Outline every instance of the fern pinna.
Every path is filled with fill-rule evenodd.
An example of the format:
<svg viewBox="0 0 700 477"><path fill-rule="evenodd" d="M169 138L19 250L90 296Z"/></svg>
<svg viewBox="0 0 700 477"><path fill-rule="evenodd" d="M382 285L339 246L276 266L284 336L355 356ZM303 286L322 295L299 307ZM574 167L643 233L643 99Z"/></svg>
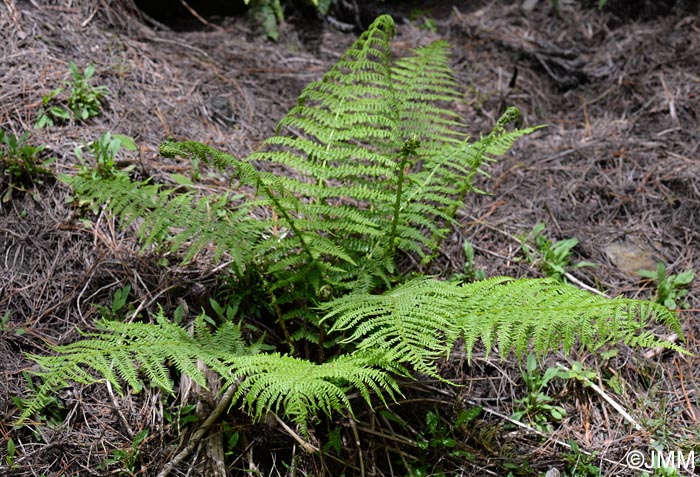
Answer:
<svg viewBox="0 0 700 477"><path fill-rule="evenodd" d="M517 110L509 109L487 136L469 143L459 117L449 106L462 97L450 70L447 45L442 41L417 50L414 56L393 61L389 50L394 24L389 16L380 16L326 75L303 90L296 106L281 121L276 133L244 161L196 142L167 142L160 147L163 156L186 155L231 171L232 189L246 193L203 198L152 184L133 182L123 175L109 178L83 174L67 179L80 199L106 205L125 224L138 220L143 242L187 248L186 260L211 243L235 261L230 273L241 285L252 276L265 291L276 324L284 338L276 354L240 345L237 328L225 324L226 341L199 321L192 337L159 313L155 324L100 322L98 332L77 343L55 348L56 356L36 356L44 382L21 416L24 420L37 410L51 393L71 380L91 384L101 376L116 385L122 379L135 388L143 377L172 392L164 362L171 362L179 371L202 381L194 362L200 358L229 385L239 386L235 397L255 418L270 410L304 425L310 417L335 411L350 412L349 390L356 389L368 404L374 396L394 398L400 391L394 377L417 371L437 376L435 361L446 355L460 336L468 353L480 342L504 357L512 350L522 355L531 344L541 354L562 345L566 351L578 343L589 348L621 340L636 346L664 346L682 351L675 345L657 339L644 329L653 317L681 334L675 316L657 304L633 300L608 300L550 280L494 278L465 285L426 277L403 279L397 265L398 256L409 254L429 262L446 234L465 195L473 191L472 180L488 160L507 152L515 140L536 128L506 130L506 125L517 118ZM318 352L308 356L298 346L301 341L316 344ZM333 346L333 358L323 350Z"/></svg>

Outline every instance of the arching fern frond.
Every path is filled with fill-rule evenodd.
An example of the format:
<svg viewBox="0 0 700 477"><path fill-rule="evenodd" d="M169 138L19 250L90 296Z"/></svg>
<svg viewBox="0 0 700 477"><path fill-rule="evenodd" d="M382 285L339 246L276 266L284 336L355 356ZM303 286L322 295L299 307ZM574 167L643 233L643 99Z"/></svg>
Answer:
<svg viewBox="0 0 700 477"><path fill-rule="evenodd" d="M595 349L606 343L624 342L633 346L655 347L659 346L684 352L678 345L654 337L647 329L652 318L682 336L679 324L674 314L664 307L652 302L620 298L611 300L550 279L512 279L500 277L463 285L423 278L415 279L380 295L364 294L350 294L323 305L325 319L333 321L332 332L344 331L350 333L347 339L361 350L379 350L393 354L393 359L418 371L434 375L436 358L450 350L458 336L462 337L469 357L478 340L484 343L487 353L497 347L502 358L512 351L519 355L527 352L531 344L540 355L562 346L567 352L577 345Z"/></svg>
<svg viewBox="0 0 700 477"><path fill-rule="evenodd" d="M137 392L142 389L144 380L171 394L173 387L169 366L190 377L202 387L206 387L206 378L197 366L198 359L221 375L229 374L232 357L258 352L259 345L248 346L242 338L240 326L229 322L222 325L212 334L202 315L195 322L193 336L181 327L169 322L162 312L156 316L157 323L131 323L103 320L97 323L99 332L85 334L84 339L68 345L54 347L55 356L28 355L39 364L41 371L36 373L43 381L28 406L23 409L19 421L21 422L43 407L47 397L57 390L68 386L71 381L88 385L104 380L109 381L121 395L122 380Z"/></svg>
<svg viewBox="0 0 700 477"><path fill-rule="evenodd" d="M216 261L225 252L231 255L238 266L249 261L254 250L252 246L260 240L266 224L251 218L249 205L230 194L197 198L190 192L181 192L155 185L132 181L127 177L122 175L111 178L88 178L80 176L64 176L63 180L70 185L81 200L97 204L105 204L121 222L122 228L134 224L139 238L145 246L154 243L162 246L168 244L173 251L187 243L187 253L182 260L189 261L198 251L214 246Z"/></svg>
<svg viewBox="0 0 700 477"><path fill-rule="evenodd" d="M652 302L622 298L610 299L590 293L552 279L526 279L516 280L500 278L463 285L465 296L458 316L460 328L465 340L465 348L470 352L477 339L481 339L489 350L496 345L502 358L513 350L519 355L525 353L531 343L537 353L543 354L560 346L567 352L578 344L594 349L604 344L620 341L638 346L663 347L683 352L681 348L669 342L653 337L646 329L653 319L683 336L676 316L666 308Z"/></svg>
<svg viewBox="0 0 700 477"><path fill-rule="evenodd" d="M42 408L51 394L73 382L88 385L107 379L121 395L124 381L137 392L142 388L142 380L159 387L168 393L174 392L169 367L188 376L202 387L206 387L206 379L196 362L201 361L222 377L226 384L239 386L232 402L242 399L244 405L255 418L261 418L267 410L288 417L305 428L310 416L335 412L353 412L347 393L352 387L371 405L371 396L394 398L400 391L392 375L407 373L400 365L387 360L383 353L357 353L343 356L319 365L308 361L278 354L257 354L259 345L247 345L242 338L240 326L227 322L212 333L201 315L195 322L194 333L190 335L181 327L170 322L160 313L155 324L103 321L98 323L100 332L87 334L85 339L69 345L55 347L56 356L31 356L43 370L37 374L43 381L19 418L20 423Z"/></svg>

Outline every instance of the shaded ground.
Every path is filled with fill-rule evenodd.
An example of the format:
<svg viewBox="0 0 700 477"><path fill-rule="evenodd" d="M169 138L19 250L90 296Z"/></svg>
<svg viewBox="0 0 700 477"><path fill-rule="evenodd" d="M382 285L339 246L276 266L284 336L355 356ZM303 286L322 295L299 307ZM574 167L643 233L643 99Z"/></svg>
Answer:
<svg viewBox="0 0 700 477"><path fill-rule="evenodd" d="M700 267L700 18L682 5L630 19L626 9L612 1L604 12L563 4L558 19L545 2L529 12L499 3L452 8L439 3L432 13L438 31L430 31L424 18L399 26L394 46L398 54L441 37L453 44L454 68L467 93L460 110L475 135L490 130L505 104L519 106L528 125L546 123L549 127L520 142L508 156L488 169L493 179L480 185L491 194L473 199L444 251L444 273L463 268L462 240L469 239L476 249L476 266L490 275L536 276L539 272L522 261L518 236L544 221L553 239L579 238L574 257L597 265L572 272L579 285L597 288L612 296L653 297L653 286L634 273L664 261L672 274ZM21 0L6 0L0 8L0 127L18 135L32 127L43 97L68 78L68 61L96 66L95 84L105 84L111 91L105 112L88 122L32 131L31 143L49 145L44 155L57 157L51 172L71 173L77 161L73 149L109 131L134 137L140 150L121 159L157 181L170 181L170 172L189 173L191 164L158 156L158 145L169 136L206 142L243 158L268 136L304 86L327 70L356 37L327 27L310 33L296 25L283 25L279 44L268 43L244 18L228 18L190 32L174 32L153 26L128 2L112 5L88 1L41 5ZM58 394L54 414L18 430L11 426L18 412L13 397L28 395L23 373L32 367L22 353L49 353L49 345L73 342L99 315L97 304L109 305L116 290L130 282L135 310L171 309L182 299L196 309L199 287L217 288L222 272L203 261L184 268L161 263L151 252L141 253L130 232L122 232L108 216L99 213L92 224L77 221L68 188L48 175L21 190L4 175L0 180L0 270L0 315L5 317L0 334L0 474L5 475L106 475L121 468L119 463L100 467L119 450L128 450L140 429L151 429L132 468L139 475L156 475L183 443L154 391L118 399L105 387L71 388ZM461 475L537 475L555 467L565 476L573 453L564 443L573 438L605 475L639 475L625 467L625 455L630 448L646 449L652 439L667 449L700 450L700 376L698 359L671 355L644 356L621 347L616 355L550 356L548 365L574 359L599 372L601 392L562 380L547 391L568 413L549 438L507 420L525 391L517 361L478 357L468 367L458 352L444 366L444 375L465 385L458 388L428 381L407 385L407 399L414 401L406 430L360 410L356 425L369 475L407 475L407 468ZM251 423L238 414L230 421L245 435L226 460L234 476L256 464L264 475L287 475L282 461L300 453L287 433L278 427ZM454 431L465 454L450 458L446 447L417 448L429 412L437 412L446 424L475 404L485 408L475 426ZM299 472L327 475L358 474L357 448L349 441L338 455L298 459ZM700 281L695 280L687 297L690 308L680 313L690 351L698 352ZM200 475L202 451L176 467L173 475ZM611 395L642 427L636 430L602 395ZM8 438L17 446L12 469L6 464ZM214 176L207 182L212 189L226 186ZM396 12L409 18L410 5ZM350 423L337 421L349 433Z"/></svg>

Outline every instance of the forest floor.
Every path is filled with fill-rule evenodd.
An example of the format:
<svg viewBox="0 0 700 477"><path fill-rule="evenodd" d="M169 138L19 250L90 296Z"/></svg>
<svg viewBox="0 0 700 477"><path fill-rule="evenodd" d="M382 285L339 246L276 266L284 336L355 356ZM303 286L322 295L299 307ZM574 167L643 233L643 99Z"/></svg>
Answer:
<svg viewBox="0 0 700 477"><path fill-rule="evenodd" d="M76 172L75 147L94 141L107 131L133 137L139 150L118 156L119 167L134 165L138 174L173 185L173 174L192 174L190 161L160 157L159 144L170 137L204 142L243 158L271 134L304 86L327 71L358 36L289 13L277 43L267 41L246 17L211 18L204 24L192 18L173 31L146 18L129 2L3 0L0 11L0 128L17 136L29 130L28 144L45 145L41 159L55 158L44 173L22 182L0 163L0 474L17 476L156 475L187 440L186 428L179 432L166 406L178 403L153 391L120 397L103 385L62 389L45 413L17 429L18 397L30 396L26 373L37 370L24 353L48 354L52 345L72 343L101 315L98 305L110 306L116 290L130 284L129 306L145 313L161 307L168 313L183 301L196 308L195 291L203 285L215 291L225 278L223 269L212 263L168 264L153 250L142 251L130 231L122 231L111 217L102 213L83 221L71 200L71 191L55 176ZM407 2L385 7L399 19L393 47L399 55L440 38L453 46L453 67L466 95L457 107L474 136L489 132L506 104L519 107L526 125L549 125L520 141L508 155L487 167L491 177L478 185L489 194L470 198L443 251L445 276L463 269L462 243L469 239L475 250L475 266L487 275L542 276L539 268L523 259L520 238L542 222L551 240L578 239L572 259L596 265L569 270L572 284L616 296L655 299L656 285L636 272L664 263L670 275L700 268L700 16L677 5L663 10L664 2L610 2L603 11L560 0L559 17L544 0L528 12L512 2L438 2L419 13ZM631 449L694 452L700 466L700 277L677 299L689 356L633 350L622 345L596 353L550 354L541 368L580 362L593 374L594 388L574 379L556 379L540 390L567 414L539 428L524 416L521 426L510 417L527 392L521 361L477 354L469 365L456 353L442 365L442 374L462 387L421 380L405 385L411 413L400 416L408 426L376 421L370 411L358 412L356 426L364 459L358 461L355 444L347 440L347 448L293 461L302 475L367 475L638 475L626 457ZM295 475L283 462L300 451L282 426L252 423L235 408L230 410L241 440L230 445L226 463L232 476L258 469L264 475ZM68 62L96 67L92 83L109 88L105 109L88 121L33 130L44 96L70 79ZM171 475L201 475L202 450L198 447ZM458 415L478 406L483 411L469 426L454 426ZM215 176L205 180L213 189L223 185ZM694 475L689 468L678 472L646 475ZM136 434L148 428L145 440L134 443ZM335 423L349 432L347 420Z"/></svg>

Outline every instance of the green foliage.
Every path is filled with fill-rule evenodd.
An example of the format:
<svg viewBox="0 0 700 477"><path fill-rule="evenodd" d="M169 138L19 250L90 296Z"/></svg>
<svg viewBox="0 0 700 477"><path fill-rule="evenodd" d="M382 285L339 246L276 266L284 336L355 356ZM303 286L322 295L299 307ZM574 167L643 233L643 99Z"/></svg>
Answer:
<svg viewBox="0 0 700 477"><path fill-rule="evenodd" d="M565 474L569 477L598 477L602 474L600 468L593 463L597 460L597 451L589 455L584 454L580 449L577 443L571 439L568 439L567 442L571 449L571 453L564 453L563 456L568 465L567 473Z"/></svg>
<svg viewBox="0 0 700 477"><path fill-rule="evenodd" d="M441 416L438 409L434 408L425 414L424 426L420 430L415 438L417 448L416 459L411 462L405 462L408 472L407 477L442 476L447 475L442 473L434 473L435 462L446 458L453 458L461 462L468 460L473 460L474 456L471 452L464 450L456 434L462 425L466 424L478 415L479 409L474 414L474 410L462 411L455 421L451 423ZM400 423L405 430L409 430L408 426L396 416L392 416L391 421Z"/></svg>
<svg viewBox="0 0 700 477"><path fill-rule="evenodd" d="M56 392L62 388L57 388L53 390L45 389L41 385L36 386L29 372L23 370L22 374L27 384L26 389L30 392L30 397L26 399L15 397L12 398L15 405L19 410L23 412L28 409L32 410L26 415L29 416L35 414L33 420L40 422L45 422L50 427L58 427L65 416L65 409L58 397ZM24 418L20 418L20 423L23 419Z"/></svg>
<svg viewBox="0 0 700 477"><path fill-rule="evenodd" d="M526 367L522 372L522 376L527 388L527 395L515 402L521 405L521 409L513 413L511 417L519 422L526 416L531 424L540 431L551 432L552 428L550 422L551 420L558 422L567 414L563 407L553 404L553 399L545 393L549 383L553 378L558 377L560 372L558 368L550 367L542 374L539 372L536 358L534 354L529 354L526 361Z"/></svg>
<svg viewBox="0 0 700 477"><path fill-rule="evenodd" d="M592 380L596 378L597 374L592 371L588 371L584 369L583 364L577 361L573 361L570 369L566 369L560 366L560 370L557 376L563 379L580 381L584 386L589 386L592 384Z"/></svg>
<svg viewBox="0 0 700 477"><path fill-rule="evenodd" d="M98 331L73 344L56 347L56 356L35 356L43 382L34 401L23 409L22 420L39 410L50 395L70 381L91 384L107 378L120 392L123 381L138 392L146 381L172 393L171 367L204 386L204 376L195 364L199 359L220 376L224 387L236 386L234 400L257 419L270 411L286 416L304 429L311 418L336 412L351 413L351 393L371 405L372 399L392 399L401 393L395 378L417 371L437 377L436 364L461 337L469 356L479 341L490 351L497 345L502 358L514 349L521 357L532 345L539 355L562 345L566 352L579 343L590 348L621 340L635 346L661 346L681 350L677 345L660 341L644 329L653 318L681 333L676 317L659 304L624 299L608 300L551 280L514 280L502 277L465 284L409 275L400 265L408 255L424 266L432 262L466 195L477 192L471 182L489 160L508 151L514 141L536 128L505 130L519 115L510 107L488 135L470 143L458 116L449 105L462 99L450 69L447 45L443 41L418 49L412 57L392 59L389 46L394 26L391 17L380 16L323 78L304 89L296 106L281 120L275 135L244 161L196 142L165 142L160 149L164 156L180 155L227 170L231 178L230 192L200 197L188 181L179 180L176 188L131 180L127 174L115 172L110 162L101 170L65 177L79 199L106 206L125 228L136 221L142 243L185 250L184 261L214 245L214 260L227 253L232 259L230 301L211 303L219 320L198 317L192 336L175 321L158 312L154 324L99 321ZM279 337L274 352L242 342L242 322L260 320ZM110 149L112 140L105 140L102 149Z"/></svg>
<svg viewBox="0 0 700 477"><path fill-rule="evenodd" d="M477 269L474 261L475 253L474 247L469 240L465 239L464 241L463 248L465 256L465 261L463 267L463 272L452 276L452 280L469 282L477 280L482 280L486 279L485 270Z"/></svg>
<svg viewBox="0 0 700 477"><path fill-rule="evenodd" d="M48 93L50 94L42 96L42 105L36 122L34 127L37 129L41 129L45 127L53 127L56 123L70 120L70 112L64 108L55 104L53 104L55 99L63 92L63 88L57 88Z"/></svg>
<svg viewBox="0 0 700 477"><path fill-rule="evenodd" d="M117 176L128 177L128 173L134 169L133 164L121 170L117 168L115 160L117 154L121 148L134 152L137 148L132 138L124 135L105 132L98 140L94 141L87 146L88 150L92 153L95 164L94 166L90 165L83 153L83 146L76 146L75 151L76 157L80 163L78 175L92 179L102 178L107 179Z"/></svg>
<svg viewBox="0 0 700 477"><path fill-rule="evenodd" d="M458 442L454 435L455 431L475 418L479 414L474 412L474 409L460 413L454 423L449 424L441 416L437 408L426 413L425 418L425 427L421 432L417 440L419 449L425 450L429 448L433 448L443 452L447 451L449 455L456 457L465 457L469 454L455 449ZM476 410L481 411L477 407Z"/></svg>
<svg viewBox="0 0 700 477"><path fill-rule="evenodd" d="M86 67L82 74L74 62L70 62L69 67L72 78L72 82L67 85L70 90L70 94L68 98L68 107L73 113L77 121L84 121L92 117L99 115L104 97L110 91L104 86L91 86L90 81L95 72L94 66L90 64Z"/></svg>
<svg viewBox="0 0 700 477"><path fill-rule="evenodd" d="M687 270L678 274L667 275L666 269L663 263L659 262L656 271L648 270L641 270L637 273L643 277L651 279L655 282L657 290L656 297L656 302L662 304L671 310L674 310L679 307L685 309L689 307L689 303L683 299L688 293L687 288L694 278L694 272L691 270Z"/></svg>
<svg viewBox="0 0 700 477"><path fill-rule="evenodd" d="M167 422L176 426L176 434L180 435L187 427L190 423L198 422L199 419L195 413L197 405L195 404L188 404L186 405L182 405L176 408L176 412L174 415L170 410L170 408L165 407L163 408L164 418Z"/></svg>
<svg viewBox="0 0 700 477"><path fill-rule="evenodd" d="M140 445L147 439L150 430L146 428L137 433L128 449L116 449L112 451L112 457L108 459L101 466L105 469L115 464L119 464L121 468L116 475L125 476L134 476L137 469L138 458L140 454Z"/></svg>
<svg viewBox="0 0 700 477"><path fill-rule="evenodd" d="M50 93L42 98L42 106L34 128L53 127L56 122L66 121L73 117L76 122L85 121L90 118L99 115L103 105L104 98L109 92L108 88L102 85L94 86L90 84L95 72L94 66L89 64L82 73L74 62L70 62L68 67L73 81L65 81L63 87L55 89ZM69 95L62 104L66 106L54 104L56 99L65 92Z"/></svg>
<svg viewBox="0 0 700 477"><path fill-rule="evenodd" d="M470 355L474 346L480 340L489 352L496 345L504 358L512 349L519 355L526 353L531 343L540 356L561 345L567 353L578 343L595 350L604 343L622 340L633 346L647 347L659 341L649 332L644 330L652 316L677 331L680 327L673 314L660 305L642 301L621 298L610 300L549 279L513 279L498 277L462 285L426 278L415 279L379 295L352 293L323 305L334 325L331 331L351 331L346 340L361 349L384 350L395 363L409 363L415 369L434 375L434 359L449 350L457 336L463 336L465 349ZM677 349L673 344L662 342L662 346Z"/></svg>
<svg viewBox="0 0 700 477"><path fill-rule="evenodd" d="M1 176L8 182L9 186L2 197L2 202L9 202L13 190L25 190L35 182L41 182L40 175L50 174L46 167L53 163L54 158L43 160L41 158L42 152L46 149L45 145L34 146L29 143L30 132L26 131L18 137L11 132L0 129L0 166Z"/></svg>
<svg viewBox="0 0 700 477"><path fill-rule="evenodd" d="M16 446L13 439L10 436L7 440L5 462L11 471L14 467L14 464L16 456Z"/></svg>
<svg viewBox="0 0 700 477"><path fill-rule="evenodd" d="M279 37L279 30L278 25L284 21L284 12L280 0L244 0L245 4L249 6L249 13L252 17L261 27L266 37L271 40L277 41ZM306 0L302 3L313 5L320 15L325 16L328 12L331 6L337 0Z"/></svg>
<svg viewBox="0 0 700 477"><path fill-rule="evenodd" d="M521 237L521 247L526 259L528 263L536 265L546 276L559 280L563 280L566 272L570 269L575 269L585 267L595 266L593 263L583 261L571 265L572 250L578 243L577 239L571 238L556 242L550 239L543 233L545 226L543 223L538 223L530 233Z"/></svg>
<svg viewBox="0 0 700 477"><path fill-rule="evenodd" d="M266 36L273 41L277 41L279 37L278 23L284 22L284 14L279 0L245 0L245 3L249 5L250 9L250 14L253 18L262 28Z"/></svg>
<svg viewBox="0 0 700 477"><path fill-rule="evenodd" d="M437 28L434 20L431 16L431 9L427 9L413 8L409 13L409 20L412 22L418 22L419 28L431 31L432 32L436 32Z"/></svg>

